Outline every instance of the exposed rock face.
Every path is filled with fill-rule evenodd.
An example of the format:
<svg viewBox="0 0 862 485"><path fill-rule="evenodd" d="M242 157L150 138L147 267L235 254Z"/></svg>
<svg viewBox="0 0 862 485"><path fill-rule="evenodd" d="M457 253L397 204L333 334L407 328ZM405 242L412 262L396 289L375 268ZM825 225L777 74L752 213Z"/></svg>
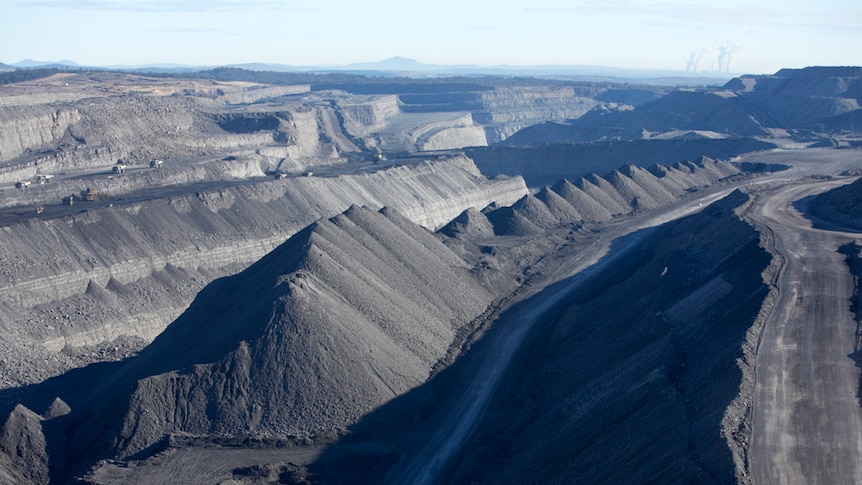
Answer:
<svg viewBox="0 0 862 485"><path fill-rule="evenodd" d="M394 95L371 97L358 100L343 101L339 103L345 117L344 125L348 132L360 136L382 128L388 120L401 113L398 103L398 98Z"/></svg>
<svg viewBox="0 0 862 485"><path fill-rule="evenodd" d="M232 153L252 159L263 169L275 170L286 157L303 168L310 165L326 164L335 150L345 153L358 151L357 147L346 139L339 126L327 121L333 108L317 107L305 112L288 105L279 111L243 115L222 113L217 106L209 106L194 98L146 96L90 98L76 102L33 107L0 106L0 183L30 179L38 174L56 174L74 169L109 167L119 158L130 164L144 164L153 159L175 160L197 159L208 156L216 159ZM260 147L280 147L284 153L268 155L259 151Z"/></svg>
<svg viewBox="0 0 862 485"><path fill-rule="evenodd" d="M856 315L855 320L858 329L862 322L862 240L856 240L840 247L838 251L846 255L845 261L850 271L854 276L856 284L853 294L850 299L851 303L850 310ZM849 355L856 363L856 366L862 368L862 349L859 344L859 338L857 335L856 351ZM862 406L862 397L860 397L859 405ZM862 387L862 377L860 377L860 387Z"/></svg>
<svg viewBox="0 0 862 485"><path fill-rule="evenodd" d="M92 396L91 422L75 433L78 444L101 443L108 429L117 430L110 455L126 457L146 449L167 433L185 432L204 435L302 435L345 427L367 411L423 382L448 349L458 329L482 313L494 297L494 291L479 284L466 263L447 248L438 237L389 209L379 212L354 206L342 215L310 225L242 273L217 281L202 291L190 308L134 359L105 381L114 383L103 388L104 395Z"/></svg>
<svg viewBox="0 0 862 485"><path fill-rule="evenodd" d="M771 259L759 245L759 234L735 214L747 201L747 195L736 193L700 213L662 227L638 245L638 249L593 278L560 307L530 338L474 438L458 456L459 467L444 481L490 483L568 483L575 477L584 483L659 482L733 483L735 468L726 440L734 430L723 429L722 418L729 403L737 395L741 374L736 361L741 355L741 347L768 291L760 275Z"/></svg>
<svg viewBox="0 0 862 485"><path fill-rule="evenodd" d="M501 141L524 127L550 120L562 120L578 118L598 104L594 97L604 92L603 88L580 86L506 86L486 87L474 86L472 90L446 90L430 93L407 93L399 95L403 112L409 113L446 112L459 111L470 112L475 120L484 127L487 139L491 143Z"/></svg>
<svg viewBox="0 0 862 485"><path fill-rule="evenodd" d="M477 114L479 121L488 124L488 138L493 142L503 140L524 127L550 120L577 119L599 104L592 96L593 92L588 93L574 87L548 88L537 87L533 88L501 88L482 93L481 98L485 110Z"/></svg>
<svg viewBox="0 0 862 485"><path fill-rule="evenodd" d="M479 126L465 126L457 127L447 128L438 132L431 136L422 144L421 149L423 151L445 150L449 149L476 146L486 146L485 131Z"/></svg>
<svg viewBox="0 0 862 485"><path fill-rule="evenodd" d="M55 109L45 106L11 109L0 109L0 160L9 160L24 154L28 149L54 145L61 141L69 127L81 119L81 114L75 109Z"/></svg>
<svg viewBox="0 0 862 485"><path fill-rule="evenodd" d="M6 358L2 386L39 380L71 365L79 365L76 348L106 343L125 336L151 340L190 303L196 292L214 278L238 271L253 262L314 219L334 215L355 203L396 208L412 221L434 229L469 207L483 207L494 201L510 204L527 193L521 178L485 179L468 158L458 158L395 168L380 172L332 178L302 177L233 186L186 195L93 209L56 219L34 219L0 228L4 249L0 259L0 300L3 306L0 324L5 329L0 344ZM109 349L123 346L111 343Z"/></svg>
<svg viewBox="0 0 862 485"><path fill-rule="evenodd" d="M237 90L228 92L223 95L224 100L230 104L245 104L268 100L276 99L285 96L306 93L310 92L311 86L307 84L296 84L298 85L274 86L256 86L246 90Z"/></svg>

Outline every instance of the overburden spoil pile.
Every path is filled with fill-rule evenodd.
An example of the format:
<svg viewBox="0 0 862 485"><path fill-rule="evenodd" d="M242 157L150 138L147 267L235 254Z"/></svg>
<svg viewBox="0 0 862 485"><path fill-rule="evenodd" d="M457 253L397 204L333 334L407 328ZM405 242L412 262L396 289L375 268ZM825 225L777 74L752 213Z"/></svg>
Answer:
<svg viewBox="0 0 862 485"><path fill-rule="evenodd" d="M378 208L389 205L417 223L434 229L469 207L482 207L496 200L507 205L528 193L521 178L485 179L469 159L462 156L368 173L330 177L302 177L262 181L139 201L119 202L110 206L98 203L80 204L81 210L64 217L29 220L1 227L0 278L0 326L9 330L0 336L0 349L7 360L0 387L36 382L69 367L81 365L92 357L80 357L87 346L118 347L114 339L132 337L148 342L189 305L196 292L215 278L240 271L317 218L335 216L355 202Z"/></svg>
<svg viewBox="0 0 862 485"><path fill-rule="evenodd" d="M319 432L340 430L382 403L424 382L439 359L444 357L459 329L481 314L501 290L478 283L468 264L445 246L439 237L388 208L380 211L354 206L343 214L311 224L242 273L215 281L204 289L186 311L137 357L103 371L96 386L71 387L65 397L72 414L61 419L75 423L51 447L65 451L69 468L105 457L124 458L150 455L166 435L177 433L208 436L308 436ZM28 405L40 409L51 392L66 388L61 377L30 394ZM21 405L6 421L13 424L33 414ZM35 467L25 472L34 483L45 470ZM29 443L19 442L14 445L38 453Z"/></svg>
<svg viewBox="0 0 862 485"><path fill-rule="evenodd" d="M310 436L342 431L379 406L421 385L471 347L473 335L487 330L486 321L523 280L525 266L545 255L554 242L526 244L522 237L541 239L559 228L566 234L583 223L596 223L668 202L668 193L679 197L695 186L741 173L733 165L704 158L695 162L650 170L627 166L603 178L591 175L575 184L562 181L508 207L489 206L485 212L469 209L439 231L456 239L432 233L394 210L353 206L340 215L312 223L245 270L207 285L181 315L137 356L122 362L88 367L3 396L8 424L26 431L25 442L9 441L38 457L50 452L50 465L27 468L8 460L9 471L35 483L48 472L56 479L80 476L101 459L152 460L173 436L239 440L259 436ZM691 330L678 330L719 300L698 297L707 287L720 289L718 298L742 297L734 292L736 274L722 272L738 246L713 247L723 226L718 223L732 216L738 196L676 229L666 229L663 241L688 231L698 235L675 250L659 243L637 252L628 267L598 276L592 293L579 296L575 303L582 309L601 299L598 309L615 307L603 294L636 295L638 291L620 276L636 271L635 283L658 289L649 278L672 273L676 293L645 296L634 308L654 315L652 299L660 298L665 317L662 332L648 334L662 342L655 366L665 365L669 381L694 386L693 380L676 381L691 348L704 344ZM87 292L94 297L129 289L114 280L106 288L90 283ZM733 234L744 244L757 235L740 229ZM691 398L704 390L694 387L674 390ZM616 204L613 214L597 199L599 193ZM518 477L520 470L500 468L501 477ZM713 421L697 422L696 433L706 433ZM231 208L238 202L219 197L212 202ZM555 343L539 354L542 358L560 350ZM614 317L613 329L623 332L623 317ZM533 376L539 385L548 386L544 376ZM703 449L713 450L715 443L710 440ZM753 299L758 290L746 287Z"/></svg>
<svg viewBox="0 0 862 485"><path fill-rule="evenodd" d="M714 159L729 160L741 154L772 149L777 145L752 138L728 138L724 139L660 139L621 141L594 143L574 143L559 141L531 144L527 142L520 146L497 146L482 148L471 148L466 151L482 172L489 176L500 173L523 176L529 187L536 187L553 183L562 178L576 180L591 173L604 174L623 165L631 165L646 168L656 165L672 165L698 159L703 156Z"/></svg>
<svg viewBox="0 0 862 485"><path fill-rule="evenodd" d="M646 169L629 164L603 177L592 174L572 182L561 180L551 186L546 186L535 195L526 195L508 207L488 208L481 213L463 213L440 231L452 237L467 233L471 239L486 234L489 222L495 235L514 236L527 236L540 234L548 229L571 223L599 223L608 221L613 218L655 209L673 202L688 192L743 173L740 169L728 162L703 157L694 162L677 163L671 166L656 165Z"/></svg>

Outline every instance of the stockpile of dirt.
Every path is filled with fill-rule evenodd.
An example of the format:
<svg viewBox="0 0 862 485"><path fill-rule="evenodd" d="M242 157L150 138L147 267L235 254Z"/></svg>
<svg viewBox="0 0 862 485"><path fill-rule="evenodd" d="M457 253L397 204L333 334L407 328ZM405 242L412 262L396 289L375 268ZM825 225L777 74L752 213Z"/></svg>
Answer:
<svg viewBox="0 0 862 485"><path fill-rule="evenodd" d="M703 157L696 161L675 164L670 167L658 166L645 169L630 164L603 177L591 174L571 182L562 180L550 187L545 187L534 196L530 195L523 197L510 207L503 207L487 211L487 217L493 226L495 235L526 236L539 233L543 230L570 223L603 222L619 216L655 209L675 201L685 193L698 187L709 185L731 176L741 174L740 170L729 163ZM470 220L462 220L460 225L468 224Z"/></svg>
<svg viewBox="0 0 862 485"><path fill-rule="evenodd" d="M22 484L30 483L47 484L49 479L48 466L48 457L45 437L42 431L42 417L21 405L17 405L0 428L0 482L11 484L15 483Z"/></svg>
<svg viewBox="0 0 862 485"><path fill-rule="evenodd" d="M573 180L591 173L604 174L623 165L631 164L640 167L647 168L657 164L668 165L697 159L703 156L713 159L729 160L741 154L772 149L777 146L754 138L737 137L719 138L687 139L682 138L666 139L638 139L627 141L608 141L588 143L575 143L563 140L534 141L526 140L518 146L499 146L470 148L466 151L482 172L490 177L496 174L522 175L529 186L536 187L555 182L562 178ZM533 130L540 134L549 129L541 124L525 130ZM513 135L512 144L518 140Z"/></svg>
<svg viewBox="0 0 862 485"><path fill-rule="evenodd" d="M546 206L549 211L560 223L583 220L587 219L575 205L571 204L564 198L562 194L556 192L550 187L546 186L536 193L535 198Z"/></svg>
<svg viewBox="0 0 862 485"><path fill-rule="evenodd" d="M115 457L128 457L152 447L167 433L240 436L257 435L306 435L343 428L373 408L423 382L448 349L459 329L483 312L494 296L495 289L482 286L471 274L469 266L446 247L438 237L390 210L379 212L354 206L341 215L311 225L240 274L213 282L199 294L192 306L136 358L103 379L105 386L73 399L74 420L86 423L73 431L71 450L81 450L91 460L106 452Z"/></svg>
<svg viewBox="0 0 862 485"><path fill-rule="evenodd" d="M470 160L461 156L423 163L335 177L303 177L261 180L252 184L232 184L208 189L180 190L175 194L109 204L99 201L75 204L65 216L29 219L0 227L0 323L0 352L6 362L0 363L0 388L37 382L66 369L102 359L83 347L98 347L93 352L125 347L114 339L132 337L147 343L186 308L199 290L215 278L240 271L317 218L334 216L356 202L374 207L391 206L415 222L434 229L469 207L482 207L495 200L508 205L528 192L520 178L484 179ZM162 168L150 174L172 173L170 168ZM198 166L203 173L218 164ZM221 177L232 162L223 162Z"/></svg>
<svg viewBox="0 0 862 485"><path fill-rule="evenodd" d="M46 409L48 397L62 396L72 414L63 419L71 425L48 446L68 455L64 472L70 477L102 458L148 458L161 449L164 436L177 433L201 436L306 436L344 429L374 408L424 383L441 362L451 362L474 330L471 323L490 308L493 299L513 290L525 267L554 245L532 244L556 226L583 220L565 220L569 216L612 215L603 205L612 205L619 215L638 210L635 199L665 200L667 193L682 195L686 190L661 180L693 184L715 179L736 170L724 162L705 159L660 170L659 175L628 166L604 178L592 175L573 184L563 181L506 207L488 207L486 211L468 210L440 232L464 236L465 241L447 241L390 210L375 211L355 206L340 215L311 224L242 273L213 282L200 292L190 307L138 356L125 363L65 375L37 387L20 401L32 409ZM692 285L711 283L725 290L727 277L703 279L729 256L720 250L688 257L709 239L722 240L712 226L688 228L700 235L664 263L679 257L680 272L692 271L693 257L703 268L682 284L680 292L697 290ZM681 306L668 303L668 325L680 325L705 310L688 299ZM579 297L579 305L624 282L612 275L590 286L595 292ZM627 275L649 261L652 249L647 249L618 274ZM497 247L491 235L516 236L514 247ZM74 384L92 371L97 389ZM97 285L90 285L95 299L105 292ZM730 209L720 208L711 213L717 219Z"/></svg>
<svg viewBox="0 0 862 485"><path fill-rule="evenodd" d="M558 194L571 205L578 210L585 220L599 221L608 220L612 217L612 213L607 208L600 204L592 197L566 179L558 182L551 187L552 191Z"/></svg>
<svg viewBox="0 0 862 485"><path fill-rule="evenodd" d="M477 240L494 237L494 229L487 217L480 211L475 208L468 208L448 224L439 230L440 233L450 237L456 237L463 236L473 240Z"/></svg>

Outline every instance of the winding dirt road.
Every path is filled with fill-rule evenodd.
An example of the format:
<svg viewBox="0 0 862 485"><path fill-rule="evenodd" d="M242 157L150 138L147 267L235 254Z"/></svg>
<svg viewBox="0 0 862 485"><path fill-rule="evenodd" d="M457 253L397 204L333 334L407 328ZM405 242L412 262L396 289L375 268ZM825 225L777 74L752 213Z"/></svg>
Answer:
<svg viewBox="0 0 862 485"><path fill-rule="evenodd" d="M757 353L752 422L752 444L749 452L751 480L758 484L839 484L862 483L862 410L858 396L860 372L849 355L856 350L856 324L848 303L854 289L854 281L837 248L862 234L817 229L794 207L793 202L850 182L846 179L837 181L816 180L766 190L759 194L751 218L772 230L776 250L784 262L777 284L778 298L775 309L766 322Z"/></svg>
<svg viewBox="0 0 862 485"><path fill-rule="evenodd" d="M837 248L862 234L814 229L809 221L793 207L794 201L853 181L848 178L838 180L803 178L817 174L835 175L858 165L858 161L824 152L804 152L815 157L799 160L800 151L766 153L764 160L795 161L793 169L740 184L759 194L749 217L774 232L774 246L785 262L778 280L779 299L762 332L756 359L756 380L752 408L752 436L746 473L753 483L862 483L862 410L859 393L860 371L848 355L855 351L855 322L848 308L854 281ZM628 221L623 225L608 229L588 250L560 264L552 280L561 281L532 296L529 302L494 324L501 330L495 337L488 355L457 401L417 453L402 458L385 477L387 483L437 484L446 466L474 430L505 370L532 325L590 275L627 252L649 231L634 232L685 216L729 193L733 186L699 200L689 200L653 213L649 218Z"/></svg>

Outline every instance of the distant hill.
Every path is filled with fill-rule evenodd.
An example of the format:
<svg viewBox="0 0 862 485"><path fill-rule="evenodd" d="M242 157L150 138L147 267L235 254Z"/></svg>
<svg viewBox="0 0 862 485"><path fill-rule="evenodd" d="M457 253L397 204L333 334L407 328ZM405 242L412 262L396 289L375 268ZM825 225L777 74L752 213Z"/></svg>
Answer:
<svg viewBox="0 0 862 485"><path fill-rule="evenodd" d="M276 63L247 62L215 66L186 65L167 63L153 63L141 65L124 65L86 66L70 60L46 61L27 59L11 64L11 67L21 69L44 68L137 71L164 73L183 73L205 71L222 67L236 68L257 72L288 73L350 73L389 77L396 75L407 75L413 77L462 76L479 76L532 77L591 82L625 82L629 80L667 86L695 86L720 85L730 80L730 75L722 73L694 73L683 71L631 69L605 66L577 65L490 65L484 66L468 64L435 64L425 63L406 57L397 56L377 61L352 63L343 65L292 65Z"/></svg>
<svg viewBox="0 0 862 485"><path fill-rule="evenodd" d="M431 70L439 68L439 66L421 63L413 59L402 57L392 57L378 62L352 63L345 66L348 69L371 70L386 70L409 71L415 70L424 71Z"/></svg>
<svg viewBox="0 0 862 485"><path fill-rule="evenodd" d="M30 59L26 59L19 62L12 64L12 67L29 69L30 68L85 68L85 67L71 60L49 61L38 61Z"/></svg>

